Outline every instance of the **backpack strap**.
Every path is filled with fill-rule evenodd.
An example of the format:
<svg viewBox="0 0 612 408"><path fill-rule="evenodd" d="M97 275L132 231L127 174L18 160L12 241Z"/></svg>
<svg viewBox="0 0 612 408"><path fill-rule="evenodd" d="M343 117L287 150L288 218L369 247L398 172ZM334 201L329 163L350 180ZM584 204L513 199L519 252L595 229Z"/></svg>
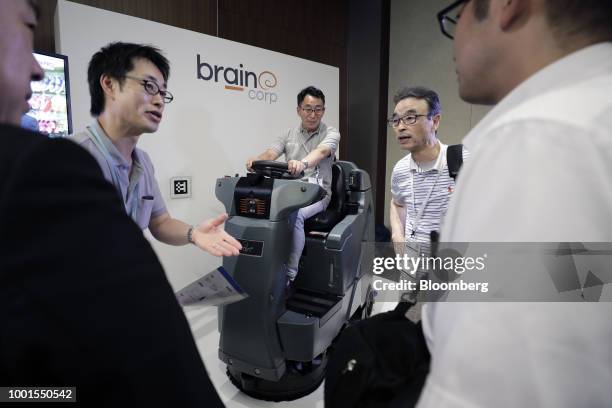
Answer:
<svg viewBox="0 0 612 408"><path fill-rule="evenodd" d="M463 144L457 144L455 145L449 145L447 149L447 163L448 167L449 175L455 181L461 167L463 163Z"/></svg>

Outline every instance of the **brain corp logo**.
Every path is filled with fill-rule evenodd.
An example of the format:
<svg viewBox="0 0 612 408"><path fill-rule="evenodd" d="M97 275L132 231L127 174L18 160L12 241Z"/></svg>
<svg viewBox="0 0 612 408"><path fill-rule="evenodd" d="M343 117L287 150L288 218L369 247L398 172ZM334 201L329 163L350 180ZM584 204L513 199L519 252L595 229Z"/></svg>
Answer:
<svg viewBox="0 0 612 408"><path fill-rule="evenodd" d="M278 95L271 90L276 87L278 83L276 76L272 71L263 71L258 74L244 69L243 64L239 64L239 68L212 65L202 60L200 54L197 54L197 78L201 80L219 82L223 83L226 90L232 91L245 92L250 99L257 101L266 102L270 104L278 102Z"/></svg>

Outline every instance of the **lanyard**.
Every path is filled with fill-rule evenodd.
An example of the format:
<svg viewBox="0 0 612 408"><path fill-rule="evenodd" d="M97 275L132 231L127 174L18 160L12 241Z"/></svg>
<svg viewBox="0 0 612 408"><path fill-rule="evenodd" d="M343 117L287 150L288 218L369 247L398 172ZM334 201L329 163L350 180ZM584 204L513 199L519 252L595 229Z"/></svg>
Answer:
<svg viewBox="0 0 612 408"><path fill-rule="evenodd" d="M128 194L130 198L125 197L124 199L121 189L118 166L108 149L104 143L95 126L87 126L87 129L93 137L92 140L104 157L104 158L109 164L112 181L120 196L127 214L138 224L138 198L140 194L139 181L134 185L133 190L130 195L129 186L128 184Z"/></svg>
<svg viewBox="0 0 612 408"><path fill-rule="evenodd" d="M315 132L318 137L321 133L321 124L320 122L319 126L316 131L315 131L310 135L307 133L309 132L302 128L301 127L299 132L300 134L300 143L302 148L303 148L307 155L312 151L306 147L306 143L312 138L315 137ZM307 138L303 138L303 133L306 133Z"/></svg>
<svg viewBox="0 0 612 408"><path fill-rule="evenodd" d="M302 136L303 136L302 131L300 131L300 144L303 149L306 153L306 156L311 153L312 150L310 150L306 147L305 143L311 138L315 136L314 133L310 136L308 136L308 132L304 130L305 131L308 137L305 141ZM320 179L319 165L316 165L314 169L313 168L314 177L313 177L315 182L312 184L317 184L323 188L323 184L322 179ZM320 130L320 124L319 127L317 131L316 132L318 137ZM308 180L308 182L312 182L313 181ZM311 179L311 177L308 177L308 179Z"/></svg>
<svg viewBox="0 0 612 408"><path fill-rule="evenodd" d="M441 172L438 168L438 173L434 182L423 202L420 209L417 214L417 215L412 224L412 228L410 238L415 238L417 230L425 209L428 203L432 193L436 186L439 179ZM417 213L416 206L416 193L414 181L414 175L415 171L410 170L411 177L411 181L413 194L413 198L412 203L414 212Z"/></svg>

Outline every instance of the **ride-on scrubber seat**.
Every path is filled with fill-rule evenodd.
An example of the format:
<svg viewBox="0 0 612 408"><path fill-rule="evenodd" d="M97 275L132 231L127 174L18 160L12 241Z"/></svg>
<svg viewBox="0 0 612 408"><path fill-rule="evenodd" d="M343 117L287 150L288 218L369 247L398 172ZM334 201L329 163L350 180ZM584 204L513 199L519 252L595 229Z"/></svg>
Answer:
<svg viewBox="0 0 612 408"><path fill-rule="evenodd" d="M345 203L347 191L344 171L339 164L334 163L332 167L332 181L331 185L332 195L330 203L326 210L310 218L305 221L305 229L306 233L313 231L322 232L328 232L345 217L346 213Z"/></svg>

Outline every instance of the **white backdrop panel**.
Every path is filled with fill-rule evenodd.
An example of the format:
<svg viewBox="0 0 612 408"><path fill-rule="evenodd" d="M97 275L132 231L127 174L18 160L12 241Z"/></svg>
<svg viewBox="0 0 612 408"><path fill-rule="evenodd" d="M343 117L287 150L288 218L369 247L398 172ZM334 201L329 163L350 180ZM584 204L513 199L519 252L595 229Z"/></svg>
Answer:
<svg viewBox="0 0 612 408"><path fill-rule="evenodd" d="M214 216L224 209L214 196L214 182L217 177L244 172L244 164L247 158L264 150L282 130L300 123L296 111L296 94L305 86L314 85L322 89L326 96L325 122L335 127L339 125L339 72L338 68L146 20L60 0L56 15L56 36L57 52L68 55L71 86L71 100L74 130L80 131L93 120L89 113L90 100L86 72L90 57L103 46L113 41L144 43L160 47L172 65L168 87L176 99L166 107L160 128L156 133L142 135L139 145L152 157L160 187L170 213L175 217L194 224ZM191 247L171 247L157 242L147 233L166 270L170 283L177 289L219 265L222 261ZM266 70L276 78L276 86L263 90L264 79L273 79L270 74L264 74L256 89L251 75L249 85L241 91L226 89L222 69L218 73L218 81L198 79L198 53L201 63L235 69L240 77L240 69L259 75ZM170 179L176 176L190 176L192 180L192 198L170 199ZM210 77L210 70L202 65L201 76ZM233 83L234 72L227 70L227 79Z"/></svg>

